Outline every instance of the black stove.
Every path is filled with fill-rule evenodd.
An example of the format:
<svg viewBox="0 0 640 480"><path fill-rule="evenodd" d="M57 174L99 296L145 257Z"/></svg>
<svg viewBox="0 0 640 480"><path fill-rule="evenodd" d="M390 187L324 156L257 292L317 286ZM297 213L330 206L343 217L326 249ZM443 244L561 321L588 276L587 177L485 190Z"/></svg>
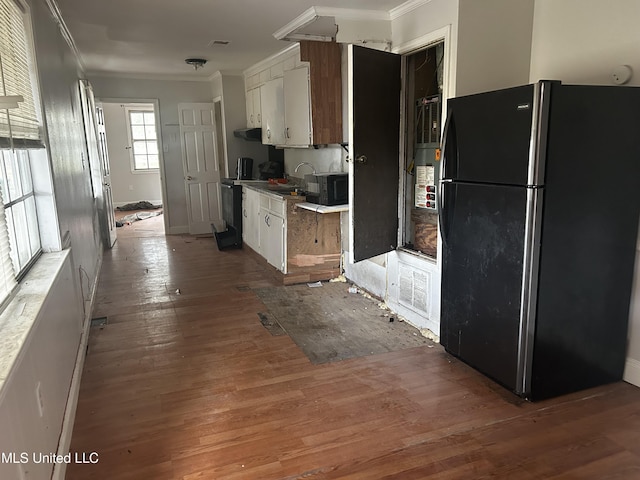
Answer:
<svg viewBox="0 0 640 480"><path fill-rule="evenodd" d="M216 231L214 226L214 234L219 250L230 248L242 248L242 185L235 185L235 179L231 178L221 179L221 191L222 217L226 224L226 230L221 232Z"/></svg>

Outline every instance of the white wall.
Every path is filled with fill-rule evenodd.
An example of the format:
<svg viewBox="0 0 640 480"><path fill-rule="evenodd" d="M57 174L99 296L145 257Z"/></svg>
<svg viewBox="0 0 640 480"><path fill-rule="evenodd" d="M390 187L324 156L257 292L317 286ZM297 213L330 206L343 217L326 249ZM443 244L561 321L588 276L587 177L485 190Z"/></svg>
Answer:
<svg viewBox="0 0 640 480"><path fill-rule="evenodd" d="M617 0L613 3L596 0L536 0L534 19L530 80L551 79L560 80L566 83L612 85L611 74L613 68L619 65L630 65L635 73L628 85L640 86L640 30L637 24L640 17L640 3L636 0ZM640 386L640 262L637 258L630 320L629 347L625 380Z"/></svg>
<svg viewBox="0 0 640 480"><path fill-rule="evenodd" d="M71 257L66 252L47 253L46 266L54 265L59 270L55 279L48 279L50 268L39 263L34 267L41 275L29 288L23 288L17 298L29 304L18 317L33 314L28 310L39 308L32 330L27 334L22 355L17 358L0 396L0 452L48 453L57 451L78 348L78 342L82 313L74 287ZM36 478L41 479L50 478L53 464L36 464L31 461L24 465L0 463L0 478ZM28 472L28 476L17 473L21 469ZM43 301L42 291L49 291Z"/></svg>
<svg viewBox="0 0 640 480"><path fill-rule="evenodd" d="M303 165L296 174L294 170L301 162L306 162L313 166L316 173L331 172L348 172L348 167L346 161L346 152L340 145L330 145L325 147L304 149L285 149L284 155L285 165L285 172L291 176L301 179L307 174L311 174L312 170L309 166Z"/></svg>
<svg viewBox="0 0 640 480"><path fill-rule="evenodd" d="M526 84L529 77L531 43L534 8L534 0L459 0L459 12L457 56L456 96L471 94Z"/></svg>
<svg viewBox="0 0 640 480"><path fill-rule="evenodd" d="M233 136L233 130L246 128L245 88L244 83L244 77L240 75L217 74L212 80L212 98L222 97L223 107L224 132L227 151L228 173L229 177L234 177L238 157L249 157L254 159L253 168L253 177L258 178L258 165L268 159L268 148L259 142L250 142Z"/></svg>
<svg viewBox="0 0 640 480"><path fill-rule="evenodd" d="M76 359L81 352L82 326L88 316L102 257L102 248L96 207L93 197L82 121L78 81L81 75L76 58L64 39L44 0L30 0L29 4L32 16L36 56L51 171L53 175L53 195L60 238L70 238L71 251L44 254L28 274L15 300L18 304L13 323L42 306L35 316L35 320L0 391L0 450L4 452L55 452L61 439L66 439L63 427L63 418L73 418L75 404L72 381ZM36 465L30 464L28 478L49 478L52 465ZM3 464L0 468L0 478L27 478L19 473L17 465ZM44 408L40 411L35 390L40 384L40 402ZM19 341L5 332L5 340ZM35 298L27 295L37 291ZM54 219L49 218L46 223L51 224ZM44 154L39 162L47 160Z"/></svg>
<svg viewBox="0 0 640 480"><path fill-rule="evenodd" d="M96 97L100 99L130 99L134 101L138 99L159 99L160 130L163 146L169 150L163 153L166 194L164 207L164 211L167 227L167 234L188 232L188 220L180 138L179 132L178 103L185 102L212 102L211 86L209 82L195 81L178 81L150 80L114 77L90 77Z"/></svg>
<svg viewBox="0 0 640 480"><path fill-rule="evenodd" d="M144 200L156 204L162 203L162 197L159 171L132 173L130 150L125 147L130 146L124 104L120 103L103 103L104 115L111 175L111 184L113 199L115 206L121 206L128 203L133 203Z"/></svg>
<svg viewBox="0 0 640 480"><path fill-rule="evenodd" d="M613 67L624 64L630 65L636 73L629 84L640 85L640 30L637 25L640 18L640 3L636 0L615 0L615 2L604 2L597 0L536 0L535 11L530 78L532 82L541 79L556 79L568 83L591 84L612 84L610 77Z"/></svg>

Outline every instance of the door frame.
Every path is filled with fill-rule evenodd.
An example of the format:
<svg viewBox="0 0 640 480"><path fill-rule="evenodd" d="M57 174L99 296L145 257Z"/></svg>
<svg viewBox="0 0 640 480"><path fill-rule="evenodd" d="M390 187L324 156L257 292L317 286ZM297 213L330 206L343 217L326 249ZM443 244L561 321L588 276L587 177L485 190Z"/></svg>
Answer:
<svg viewBox="0 0 640 480"><path fill-rule="evenodd" d="M159 146L158 150L159 156L159 167L162 203L164 230L165 236L169 231L170 206L167 201L167 192L164 157L164 143L162 137L162 126L161 122L159 100L156 98L138 98L102 97L95 100L104 104L108 103L115 104L153 104L156 126L157 139Z"/></svg>
<svg viewBox="0 0 640 480"><path fill-rule="evenodd" d="M412 188L404 180L404 165L407 152L406 141L407 115L408 115L406 97L407 93L406 62L406 56L441 42L444 42L443 64L442 120L446 118L447 112L447 104L446 100L455 96L455 81L456 77L455 62L455 57L452 52L451 37L451 25L447 25L439 29L392 48L392 52L401 55L402 61L401 95L402 99L400 128L401 132L400 157L398 166L399 170L399 190L398 209L399 225L397 242L401 247L404 243L404 226L406 222L405 197L408 188ZM442 241L439 226L437 232L438 236L436 261L438 266L438 270L441 276Z"/></svg>

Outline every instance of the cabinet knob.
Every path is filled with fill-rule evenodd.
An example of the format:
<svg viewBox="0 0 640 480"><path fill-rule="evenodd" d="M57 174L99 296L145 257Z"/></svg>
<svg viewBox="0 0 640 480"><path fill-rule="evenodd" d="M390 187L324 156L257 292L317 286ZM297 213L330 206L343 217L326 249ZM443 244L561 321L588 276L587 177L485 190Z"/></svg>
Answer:
<svg viewBox="0 0 640 480"><path fill-rule="evenodd" d="M364 155L359 155L361 156L356 157L356 162L363 164L367 163L368 158Z"/></svg>
<svg viewBox="0 0 640 480"><path fill-rule="evenodd" d="M289 128L288 126L285 130L286 138L290 138L289 132Z"/></svg>

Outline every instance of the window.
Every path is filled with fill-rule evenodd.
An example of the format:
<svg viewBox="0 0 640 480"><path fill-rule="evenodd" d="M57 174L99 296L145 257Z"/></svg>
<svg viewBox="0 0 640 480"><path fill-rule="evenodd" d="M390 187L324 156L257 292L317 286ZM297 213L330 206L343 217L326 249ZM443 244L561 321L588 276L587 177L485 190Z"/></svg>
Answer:
<svg viewBox="0 0 640 480"><path fill-rule="evenodd" d="M40 252L40 239L37 219L35 199L31 174L31 166L29 150L3 150L0 165L0 187L8 230L10 249L10 255L15 272L18 276L23 273Z"/></svg>
<svg viewBox="0 0 640 480"><path fill-rule="evenodd" d="M404 247L433 257L437 256L437 195L436 190L440 176L440 140L442 116L442 94L444 43L441 42L418 52L406 56L406 97L407 125L406 144L404 221Z"/></svg>
<svg viewBox="0 0 640 480"><path fill-rule="evenodd" d="M43 149L39 116L37 109L37 91L34 87L33 63L25 21L26 17L23 8L13 0L0 0L0 227L0 303L4 302L11 294L16 285L16 279L21 278L41 252L41 248L31 168L33 149Z"/></svg>
<svg viewBox="0 0 640 480"><path fill-rule="evenodd" d="M152 105L151 108L130 107L126 107L126 116L128 127L130 145L132 172L158 171L159 167L159 154L156 128L155 113Z"/></svg>

